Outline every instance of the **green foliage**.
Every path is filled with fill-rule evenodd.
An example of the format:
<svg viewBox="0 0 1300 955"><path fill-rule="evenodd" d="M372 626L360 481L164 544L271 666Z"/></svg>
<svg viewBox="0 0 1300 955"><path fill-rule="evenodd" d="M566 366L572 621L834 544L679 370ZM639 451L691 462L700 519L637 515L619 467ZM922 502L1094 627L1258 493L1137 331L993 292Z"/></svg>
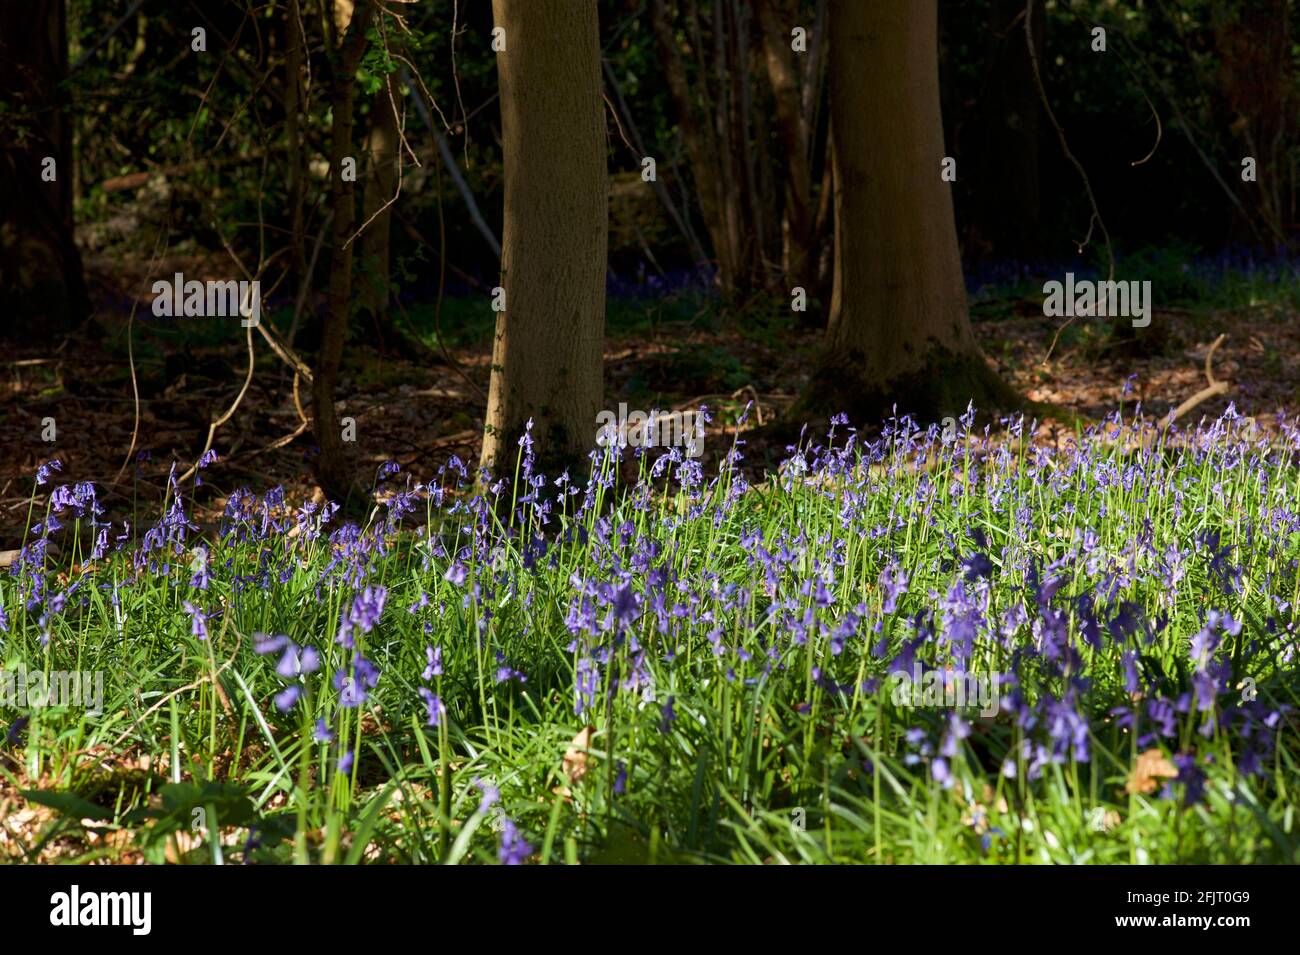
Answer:
<svg viewBox="0 0 1300 955"><path fill-rule="evenodd" d="M356 80L366 95L372 96L382 88L386 78L398 70L398 64L393 58L386 44L386 34L381 34L380 28L372 26L366 32L368 44L356 74Z"/></svg>
<svg viewBox="0 0 1300 955"><path fill-rule="evenodd" d="M1056 467L1026 443L981 450L963 430L949 446L904 440L838 474L813 477L798 465L741 494L728 473L717 484L611 495L581 515L566 504L543 527L537 500L484 513L497 543L479 559L465 556L475 528L468 513L416 503L420 527L401 531L378 510L360 540L373 542L360 580L348 569L360 554L351 538L257 532L262 520L296 522L273 498L242 500L247 516L209 544L210 589L195 588L189 563L157 551L140 566L124 551L79 574L81 600L43 622L24 609L17 578L0 578L10 657L29 666L97 668L109 673L102 716L39 708L0 764L50 782L24 796L65 816L39 842L76 840L83 818L97 831L129 830L146 858L193 861L486 862L495 860L511 819L539 862L1298 862L1293 804L1300 768L1291 718L1271 725L1272 755L1259 775L1239 767L1241 740L1225 730L1199 734L1203 713L1193 706L1161 746L1194 752L1207 778L1199 800L1180 777L1163 793L1132 786L1138 743L1113 710L1129 703L1121 641L1086 647L1079 601L1111 577L1115 597L1158 622L1137 662L1150 696L1175 696L1192 676L1190 638L1203 627L1207 608L1229 611L1244 627L1222 647L1234 687L1249 677L1264 709L1300 705L1290 632L1300 534L1274 534L1266 546L1249 538L1293 492L1297 474L1283 439L1253 445L1236 422L1186 447L1083 436L1078 466ZM951 713L897 704L884 669L922 617L958 602L974 528L989 538L988 619L1001 622L1028 598L1028 561L1067 575L1056 596L1089 681L1077 709L1087 721L1088 760L1064 758L1031 777L1021 743L1040 731L1000 714L954 745L945 786L916 742L942 738ZM588 632L574 621L584 587L615 583L639 553L656 554L655 564L701 602L663 632L636 580L640 609L601 670L585 711L575 714L575 668ZM176 768L182 782L89 780L78 769L86 752L145 754ZM1017 630L1019 691L1034 702L1060 700L1070 685L1029 649L1043 636L1026 622ZM386 608L350 650L336 639L362 587L386 587ZM356 652L375 662L381 677L361 707L345 707L332 689ZM266 632L320 652L320 671L288 680L280 653L254 652ZM1243 584L1225 590L1220 566L1197 550L1204 530L1215 530ZM981 634L971 666L1002 671L1012 647ZM884 568L910 579L896 609L885 609ZM830 640L849 607L863 619L838 651ZM789 640L784 612L816 624L804 643ZM765 584L764 560L791 543L785 568ZM434 727L418 688L435 690L446 709ZM197 637L186 601L214 614ZM274 702L290 683L303 693L287 713ZM1228 719L1239 703L1234 689L1214 701ZM441 648L441 673L429 677L427 647ZM635 674L646 682L633 693L612 682ZM1182 569L1176 587L1161 582L1171 560ZM751 593L751 603L728 602L736 587Z"/></svg>

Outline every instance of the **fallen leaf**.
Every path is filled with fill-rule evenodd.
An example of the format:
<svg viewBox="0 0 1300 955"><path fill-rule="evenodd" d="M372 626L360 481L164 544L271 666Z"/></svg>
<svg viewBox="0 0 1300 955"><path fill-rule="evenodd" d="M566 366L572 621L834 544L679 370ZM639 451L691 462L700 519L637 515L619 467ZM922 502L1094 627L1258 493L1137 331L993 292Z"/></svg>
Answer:
<svg viewBox="0 0 1300 955"><path fill-rule="evenodd" d="M1154 791L1162 778L1172 779L1178 777L1178 770L1165 756L1159 748L1152 748L1139 755L1125 787L1126 792L1133 794L1137 793L1148 794Z"/></svg>
<svg viewBox="0 0 1300 955"><path fill-rule="evenodd" d="M590 747L591 739L596 730L595 726L587 726L578 732L571 742L563 758L563 771L570 781L576 784L584 777L588 769L588 751Z"/></svg>

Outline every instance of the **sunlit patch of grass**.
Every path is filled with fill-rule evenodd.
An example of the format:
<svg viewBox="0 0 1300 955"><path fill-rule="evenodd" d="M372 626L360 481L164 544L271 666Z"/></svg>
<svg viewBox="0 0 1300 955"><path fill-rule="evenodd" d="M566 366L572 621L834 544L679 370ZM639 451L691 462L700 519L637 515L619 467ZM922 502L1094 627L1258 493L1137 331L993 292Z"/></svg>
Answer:
<svg viewBox="0 0 1300 955"><path fill-rule="evenodd" d="M407 486L388 468L366 526L341 526L274 493L233 497L218 539L200 543L182 517L203 486L171 486L155 528L109 526L103 554L85 554L103 523L90 489L37 487L26 552L0 584L5 668L103 671L106 696L98 716L76 706L0 708L2 799L31 813L3 836L6 857L213 862L875 862L884 863L1300 862L1293 806L1297 783L1295 606L1300 595L1297 430L1250 440L1232 417L1185 437L1158 436L1147 423L1106 421L1065 452L893 422L880 439L812 438L769 480L750 488L732 468L705 476L692 461L640 462L642 484L621 488L605 458L586 487L536 486L525 450L517 476L479 499L468 470L444 469L431 487ZM898 702L889 673L914 658L926 667L1015 677L995 713ZM32 547L47 538L64 542L58 564Z"/></svg>

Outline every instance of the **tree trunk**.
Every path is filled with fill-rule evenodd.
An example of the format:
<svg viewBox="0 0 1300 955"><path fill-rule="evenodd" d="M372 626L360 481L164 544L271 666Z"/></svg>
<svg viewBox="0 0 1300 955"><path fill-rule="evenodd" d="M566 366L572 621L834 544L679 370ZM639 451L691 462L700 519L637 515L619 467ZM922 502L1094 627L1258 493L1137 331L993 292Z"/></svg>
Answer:
<svg viewBox="0 0 1300 955"><path fill-rule="evenodd" d="M390 278L390 257L391 205L384 206L393 199L397 181L398 144L398 125L394 110L401 108L400 91L391 76L375 95L372 114L372 123L367 142L369 169L363 204L363 222L370 222L361 238L363 288L360 297L361 306L385 326Z"/></svg>
<svg viewBox="0 0 1300 955"><path fill-rule="evenodd" d="M608 226L607 141L602 93L598 22L595 0L493 0L494 23L505 30L507 49L498 53L504 161L504 218L502 268L506 307L497 318L482 464L501 474L513 471L519 437L530 417L538 456L544 467L579 464L595 442L596 416L603 399L602 354Z"/></svg>
<svg viewBox="0 0 1300 955"><path fill-rule="evenodd" d="M373 13L373 6L365 0L358 0L351 17L350 26L334 54L331 101L333 119L330 168L333 215L331 266L327 308L321 345L313 375L313 431L321 452L316 460L316 478L328 496L343 503L358 495L352 464L343 447L340 419L335 408L335 392L349 320L352 295L353 246L347 243L356 227L354 184L341 175L344 157L356 158L352 141L354 120L353 93L355 72L366 46L366 31Z"/></svg>
<svg viewBox="0 0 1300 955"><path fill-rule="evenodd" d="M689 45L695 53L693 82L676 38L673 18L665 0L651 0L652 24L668 90L674 105L702 216L710 238L720 286L725 293L742 295L767 283L763 260L761 215L756 211L752 170L746 155L752 148L747 107L749 77L748 44L745 16L733 0L718 0L712 5L709 31L712 50L705 50L705 33L700 20L698 0L686 0L681 5L685 10Z"/></svg>
<svg viewBox="0 0 1300 955"><path fill-rule="evenodd" d="M728 180L733 186L731 192L738 207L735 218L739 232L737 243L747 270L746 285L758 288L774 288L773 276L767 268L765 254L767 249L763 195L755 167L755 154L760 152L763 162L767 160L767 137L751 132L750 119L754 111L752 101L752 74L757 67L751 67L750 56L749 11L741 7L739 0L720 0L715 18L715 31L722 24L725 30L724 45L731 96L723 97L730 175Z"/></svg>
<svg viewBox="0 0 1300 955"><path fill-rule="evenodd" d="M812 191L809 164L809 125L802 109L802 99L791 41L791 31L797 24L789 14L789 5L782 0L757 0L756 9L762 33L765 63L775 103L776 123L784 152L786 173L783 239L783 268L787 287L803 286L811 293L815 276L811 274L810 262L813 250L811 195ZM816 44L821 38L813 36L809 39Z"/></svg>
<svg viewBox="0 0 1300 955"><path fill-rule="evenodd" d="M0 85L7 108L0 112L0 313L0 335L46 339L72 328L90 313L80 256L73 238L73 173L71 124L64 105L61 85L67 71L66 11L63 0L37 0L29 3L0 3ZM43 177L51 169L53 182Z"/></svg>
<svg viewBox="0 0 1300 955"><path fill-rule="evenodd" d="M304 285L310 285L304 246L304 173L301 119L304 92L302 79L304 22L301 13L300 0L287 0L285 19L285 76L283 97L286 125L287 196L289 211L291 238L290 267L295 298L301 294Z"/></svg>
<svg viewBox="0 0 1300 955"><path fill-rule="evenodd" d="M1217 87L1222 102L1216 111L1218 120L1229 131L1230 155L1239 163L1239 157L1250 156L1257 160L1256 182L1241 183L1239 175L1230 178L1252 220L1235 213L1231 239L1246 243L1257 235L1279 252L1286 247L1287 204L1283 192L1292 131L1289 127L1295 115L1295 86L1288 0L1256 0L1242 4L1227 4L1214 8L1211 19L1215 48L1221 56Z"/></svg>
<svg viewBox="0 0 1300 955"><path fill-rule="evenodd" d="M796 412L811 419L843 411L859 424L877 424L893 405L928 422L961 415L969 400L986 412L1015 400L981 356L970 326L949 185L940 176L944 151L939 101L936 0L868 4L858 0L830 0L830 84L834 144L835 264L830 318L823 355Z"/></svg>

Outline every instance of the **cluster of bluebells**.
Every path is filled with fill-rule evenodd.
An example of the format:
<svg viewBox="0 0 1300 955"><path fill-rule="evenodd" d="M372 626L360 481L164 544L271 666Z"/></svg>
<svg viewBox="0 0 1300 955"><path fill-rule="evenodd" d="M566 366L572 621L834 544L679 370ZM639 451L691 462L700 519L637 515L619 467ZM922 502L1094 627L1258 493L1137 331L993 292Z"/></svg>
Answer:
<svg viewBox="0 0 1300 955"><path fill-rule="evenodd" d="M16 582L16 602L21 605L27 617L35 621L39 642L42 647L49 647L54 622L65 614L71 606L84 607L90 602L90 594L82 590L83 582L79 577L62 586L50 587L53 536L66 529L67 521L73 522L74 529L86 522L93 538L93 544L88 554L81 554L81 559L88 564L101 560L109 550L110 524L99 519L105 514L94 485L88 481L55 486L49 495L44 515L32 524L12 566L12 573ZM35 479L36 489L50 484L54 474L63 470L62 462L53 460L39 466ZM9 630L10 622L0 597L0 633Z"/></svg>
<svg viewBox="0 0 1300 955"><path fill-rule="evenodd" d="M278 660L275 671L288 684L273 700L278 710L287 712L293 709L303 692L306 677L316 672L320 667L320 654L313 646L299 646L286 635L269 636L264 634L257 634L255 642L255 650L259 655L278 654Z"/></svg>
<svg viewBox="0 0 1300 955"><path fill-rule="evenodd" d="M1123 467L1106 445L1139 432L1143 423L1110 418L1066 454L1035 446L1017 467L1009 443L971 435L974 409L967 409L958 441L947 441L905 418L894 420L878 440L862 443L851 430L846 440L830 441L792 449L780 472L787 486L815 487L837 519L813 534L798 524L775 531L726 516L736 498L707 489L715 523L739 527L733 559L691 562L675 551L671 533L645 534L633 511L595 518L567 612L575 714L585 714L621 692L643 705L691 646L706 645L724 679L753 687L797 663L801 652L813 647L812 681L842 705L880 690L880 676L942 668L950 675L996 676L998 720L1015 729L1017 741L1000 761L1003 776L1038 781L1048 765L1091 762L1094 736L1108 722L1137 735L1139 744L1170 746L1188 802L1198 799L1210 742L1227 733L1241 774L1263 774L1288 708L1238 696L1247 663L1266 651L1283 667L1293 664L1297 632L1285 581L1297 579L1297 552L1286 544L1300 528L1300 516L1257 450L1234 434L1235 412L1188 437L1181 467L1153 448ZM1198 489L1199 476L1245 469L1263 483L1274 482L1261 517L1270 524L1267 535L1248 523L1234 544L1227 526L1158 537L1144 504L1164 500L1176 524L1192 517L1185 502L1202 492L1231 514L1230 483L1222 478ZM911 758L944 788L954 786L972 727L961 714L910 716ZM1286 572L1261 588L1266 612L1260 633L1244 635L1241 622L1212 607L1236 603L1254 566L1273 562ZM908 543L920 528L941 537L949 557L934 566L909 567ZM1115 488L1133 494L1135 508L1075 517L1079 497ZM941 485L916 467L935 453L947 455L966 480ZM1068 536L1042 545L1043 507L1071 528ZM950 519L966 498L978 500L983 517L961 528ZM1295 428L1284 423L1274 466L1300 445ZM854 538L867 540L875 558L852 565L849 556ZM938 583L909 596L909 579L923 574ZM1188 597L1194 595L1198 630L1187 632ZM1204 746L1188 743L1182 729L1191 719ZM1019 440L1025 421L1004 421L1012 438ZM881 568L873 580L860 578L864 564ZM1005 527L996 544L985 526ZM1155 600L1134 600L1145 589Z"/></svg>
<svg viewBox="0 0 1300 955"><path fill-rule="evenodd" d="M533 853L533 849L522 834L513 820L504 814L499 805L500 791L496 785L482 779L475 779L474 784L480 793L480 800L476 811L481 815L495 813L494 828L500 832L498 859L502 865L523 865Z"/></svg>
<svg viewBox="0 0 1300 955"><path fill-rule="evenodd" d="M738 436L712 476L676 447L645 463L635 486L616 488L622 455L651 452L614 446L593 452L588 480L539 473L530 421L519 440L518 491L452 457L426 486L387 463L375 475L376 514L363 525L342 520L333 504L290 506L283 489L229 495L216 539L199 541L173 466L161 519L138 535L127 524L116 538L91 484L58 485L14 564L13 600L0 590L0 632L13 630L16 609L43 643L69 608L87 606L87 588L125 593L145 578L168 581L189 624L177 637L208 641L273 607L279 597L299 621L293 635L255 636L254 652L275 662L275 709L315 723L315 742L333 744L341 712L374 706L417 708L428 728L483 717L488 700L560 699L584 724L648 708L661 734L696 731L678 709L700 686L723 686L734 695L777 694L775 711L797 720L883 698L889 677L941 672L947 682L993 676L1000 693L992 713L917 708L902 713L904 758L931 785L948 789L981 770L973 746L989 746L980 722L1001 727L992 761L1003 777L1033 784L1055 765L1092 763L1098 734L1111 728L1132 734L1138 745L1166 747L1179 773L1165 795L1201 799L1212 752L1230 752L1237 773L1266 774L1288 711L1240 692L1244 680L1296 666L1295 582L1300 575L1300 513L1291 494L1300 432L1288 422L1268 448L1243 440L1235 412L1186 435L1176 456L1143 439L1151 422L1110 417L1063 450L1025 442L1034 427L1020 418L1003 421L1006 441L975 433L972 407L955 436L896 417L868 440L837 416L825 437L804 435L760 494L750 492ZM82 575L53 590L50 544L69 519L90 523L94 562L123 549L125 578L115 584ZM500 860L522 862L532 849L508 818L501 826ZM424 650L420 683L380 679ZM1249 475L1259 504L1244 517L1232 475ZM405 611L415 647L384 623ZM38 489L50 483L60 465L53 461L37 474ZM616 760L618 796L629 786L626 766ZM350 772L356 753L341 748L338 768ZM500 796L484 782L485 813Z"/></svg>

